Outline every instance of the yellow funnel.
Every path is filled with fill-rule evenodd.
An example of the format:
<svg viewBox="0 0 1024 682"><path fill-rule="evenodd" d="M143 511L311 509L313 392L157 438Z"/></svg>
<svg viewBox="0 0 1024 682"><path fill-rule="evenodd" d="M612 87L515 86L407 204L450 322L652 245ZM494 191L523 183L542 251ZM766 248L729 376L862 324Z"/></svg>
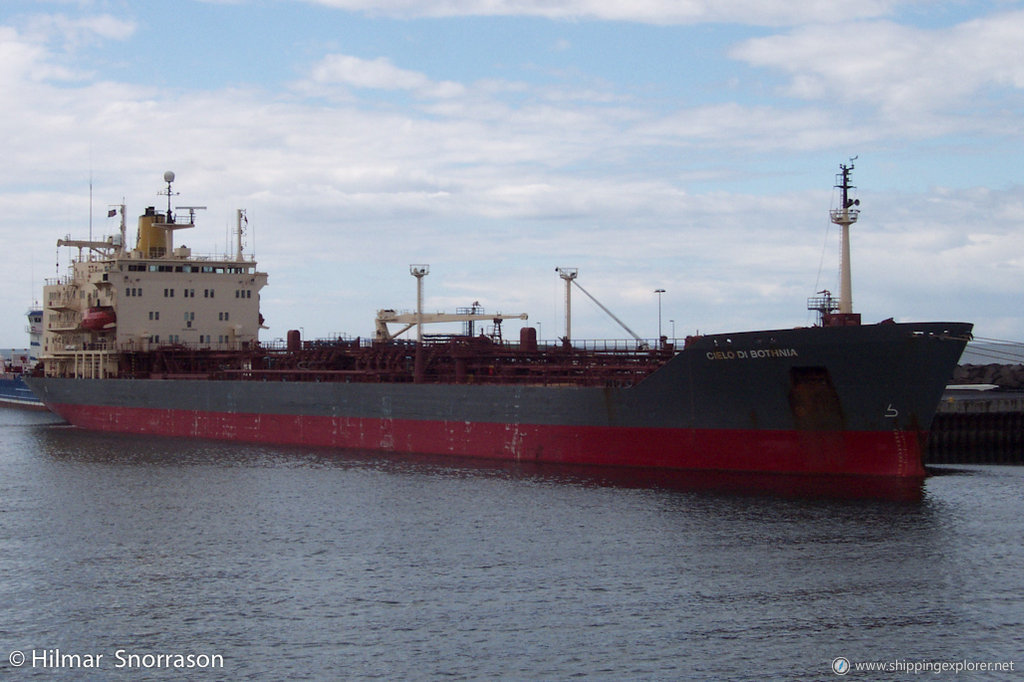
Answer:
<svg viewBox="0 0 1024 682"><path fill-rule="evenodd" d="M170 231L165 228L156 227L156 224L164 224L164 216L155 212L154 207L148 207L144 215L139 216L138 223L137 249L141 251L144 257L155 258L166 256L170 248Z"/></svg>

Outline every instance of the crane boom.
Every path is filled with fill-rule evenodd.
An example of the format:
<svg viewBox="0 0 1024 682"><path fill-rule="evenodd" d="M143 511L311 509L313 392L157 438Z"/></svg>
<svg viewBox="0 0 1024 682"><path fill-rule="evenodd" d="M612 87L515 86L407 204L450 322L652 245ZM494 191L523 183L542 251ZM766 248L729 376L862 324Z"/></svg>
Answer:
<svg viewBox="0 0 1024 682"><path fill-rule="evenodd" d="M494 314L430 313L419 315L415 313L398 313L393 310L378 310L375 327L377 341L387 341L394 338L415 326L419 322L426 324L471 321L484 321L491 320L498 321L506 319L528 319L528 314L524 313L513 315ZM405 325L401 330L393 334L388 329L387 324L401 324Z"/></svg>
<svg viewBox="0 0 1024 682"><path fill-rule="evenodd" d="M575 278L570 281L574 284L597 305L616 322L639 343L641 344L641 347L647 347L647 343L612 312L584 288L583 288Z"/></svg>

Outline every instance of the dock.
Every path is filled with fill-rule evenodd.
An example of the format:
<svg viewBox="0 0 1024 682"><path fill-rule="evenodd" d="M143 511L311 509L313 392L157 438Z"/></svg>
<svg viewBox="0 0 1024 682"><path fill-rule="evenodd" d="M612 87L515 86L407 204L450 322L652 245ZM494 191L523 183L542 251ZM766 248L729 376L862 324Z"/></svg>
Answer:
<svg viewBox="0 0 1024 682"><path fill-rule="evenodd" d="M926 464L972 463L977 464L1024 464L1024 390L1009 390L996 388L984 389L951 388L946 391L933 422L925 457Z"/></svg>

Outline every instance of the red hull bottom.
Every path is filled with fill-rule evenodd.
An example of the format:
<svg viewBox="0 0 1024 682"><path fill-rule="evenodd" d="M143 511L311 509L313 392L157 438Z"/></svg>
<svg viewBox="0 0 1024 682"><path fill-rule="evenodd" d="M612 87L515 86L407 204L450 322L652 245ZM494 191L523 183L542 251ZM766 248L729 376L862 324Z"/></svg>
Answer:
<svg viewBox="0 0 1024 682"><path fill-rule="evenodd" d="M914 478L925 477L920 448L926 434L900 431L862 432L672 429L423 421L267 414L245 414L79 405L49 405L52 410L76 426L92 430L280 444L321 446L405 453L451 455L513 461L671 469L837 475L863 475Z"/></svg>

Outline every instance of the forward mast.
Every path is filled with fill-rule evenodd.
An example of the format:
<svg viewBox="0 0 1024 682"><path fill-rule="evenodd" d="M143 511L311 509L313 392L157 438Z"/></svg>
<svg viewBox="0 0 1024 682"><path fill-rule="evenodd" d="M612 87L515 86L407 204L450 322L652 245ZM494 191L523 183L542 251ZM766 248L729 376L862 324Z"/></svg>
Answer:
<svg viewBox="0 0 1024 682"><path fill-rule="evenodd" d="M850 226L858 221L860 200L851 197L851 190L856 189L851 183L851 173L854 168L853 161L858 157L853 157L848 164L841 164L835 187L840 190L840 203L838 208L830 210L830 221L839 226L841 231L840 281L840 296L837 302L829 290L820 291L819 295L808 300L808 309L819 312L821 326L855 326L861 324L861 314L853 312L850 236Z"/></svg>

